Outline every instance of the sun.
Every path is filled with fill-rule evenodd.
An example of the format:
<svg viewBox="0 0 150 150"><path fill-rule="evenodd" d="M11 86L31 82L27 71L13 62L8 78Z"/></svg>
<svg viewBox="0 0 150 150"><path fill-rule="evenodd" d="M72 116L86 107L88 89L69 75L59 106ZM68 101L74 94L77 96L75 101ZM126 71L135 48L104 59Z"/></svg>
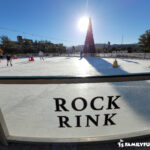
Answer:
<svg viewBox="0 0 150 150"><path fill-rule="evenodd" d="M81 32L86 32L88 27L89 22L89 18L85 16L83 17L81 17L78 22L78 27Z"/></svg>

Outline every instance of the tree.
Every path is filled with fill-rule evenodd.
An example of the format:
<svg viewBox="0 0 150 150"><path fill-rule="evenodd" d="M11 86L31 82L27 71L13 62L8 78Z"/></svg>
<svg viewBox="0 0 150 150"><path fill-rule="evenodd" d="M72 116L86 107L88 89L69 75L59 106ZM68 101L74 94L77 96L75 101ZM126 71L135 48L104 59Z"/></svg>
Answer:
<svg viewBox="0 0 150 150"><path fill-rule="evenodd" d="M141 35L139 39L139 43L138 43L140 48L142 48L146 53L146 51L150 51L150 30L148 30L144 33L146 34Z"/></svg>
<svg viewBox="0 0 150 150"><path fill-rule="evenodd" d="M16 41L12 41L6 36L1 36L0 39L0 48L1 48L6 52L4 53L19 54L33 53L37 53L41 50L45 53L60 53L58 54L65 52L66 52L66 47L62 44L56 44L52 43L49 41L34 41L30 39L23 39L19 41L20 40Z"/></svg>
<svg viewBox="0 0 150 150"><path fill-rule="evenodd" d="M18 53L19 52L18 45L16 42L12 42L7 36L2 36L0 37L1 39L2 46L0 46L4 49L5 53L12 53L10 54L14 53Z"/></svg>
<svg viewBox="0 0 150 150"><path fill-rule="evenodd" d="M9 36L1 36L0 39L1 37L1 42L4 47L7 47L8 43L9 45L10 39L7 37Z"/></svg>

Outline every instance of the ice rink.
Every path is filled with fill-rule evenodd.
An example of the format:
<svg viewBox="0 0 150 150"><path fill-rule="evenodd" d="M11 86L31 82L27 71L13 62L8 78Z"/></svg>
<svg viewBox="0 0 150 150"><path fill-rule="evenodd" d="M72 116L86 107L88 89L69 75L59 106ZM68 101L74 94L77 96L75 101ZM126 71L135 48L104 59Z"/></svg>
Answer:
<svg viewBox="0 0 150 150"><path fill-rule="evenodd" d="M43 61L36 57L34 62L30 62L29 63L28 58L21 59L17 59L12 61L13 65L13 67L7 67L6 62L6 60L3 60L0 64L0 76L58 76L84 76L105 75L110 75L131 73L135 73L150 72L150 60L127 59L117 59L119 67L115 69L112 66L114 59L115 58L100 58L96 57L96 58L89 57L81 59L78 57L48 57L50 58L45 58L45 60Z"/></svg>
<svg viewBox="0 0 150 150"><path fill-rule="evenodd" d="M70 138L72 139L85 138L89 138L86 140L95 140L98 138L101 140L108 137L112 138L120 136L130 136L131 132L134 135L140 135L150 132L150 81L133 81L131 82L106 83L80 84L68 84L24 85L8 85L0 84L0 104L10 135L19 139L27 137L33 138L37 140L41 140L41 138L46 138L43 140L52 141L52 139L58 140ZM34 62L29 62L27 58L21 59L13 60L13 67L6 67L6 60L3 60L0 65L0 76L84 76L107 75L150 72L150 60L126 59L117 59L119 67L115 69L112 66L114 59L112 58L95 58L89 57L81 59L78 57L49 57L43 61L36 57ZM84 97L87 101L87 108L82 111L75 111L71 106L72 100L77 97ZM62 111L60 112L56 112L56 104L55 98L62 98L66 100L66 106L69 112ZM93 98L98 96L103 97L104 101L97 101L95 105L97 107L103 106L104 110L91 110L90 103ZM71 127L59 128L59 120L58 116L67 116L69 119L69 123ZM113 104L111 110L107 110L108 104L108 96L113 96L114 100L117 95L121 97L116 101L116 105L120 107L116 110ZM87 121L85 116L90 115L95 119L95 115L99 115L98 127L91 122L90 123L90 127L86 127ZM107 126L104 126L105 118L106 114L112 115L114 112L116 115L112 119L116 125L110 125L109 121ZM81 116L81 127L76 127L76 116ZM80 100L76 105L80 108L82 108L83 104Z"/></svg>

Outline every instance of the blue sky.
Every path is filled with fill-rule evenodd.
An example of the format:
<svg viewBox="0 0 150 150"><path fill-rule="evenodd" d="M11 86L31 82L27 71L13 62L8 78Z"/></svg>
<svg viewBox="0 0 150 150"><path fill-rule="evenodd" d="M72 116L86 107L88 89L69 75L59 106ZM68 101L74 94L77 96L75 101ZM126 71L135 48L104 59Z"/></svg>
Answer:
<svg viewBox="0 0 150 150"><path fill-rule="evenodd" d="M80 32L77 25L78 21L82 16L87 15L92 18L94 38L96 43L106 43L110 40L111 44L117 43L120 44L123 36L123 43L133 43L137 42L140 35L150 28L150 9L149 11L150 4L150 0L88 0L88 6L87 4L87 0L0 0L0 35L8 35L11 40L16 40L16 35L21 35L25 38L29 38L35 40L49 40L55 43L63 43L68 46L75 45L84 44L85 37L86 33ZM11 32L10 29L15 29Z"/></svg>

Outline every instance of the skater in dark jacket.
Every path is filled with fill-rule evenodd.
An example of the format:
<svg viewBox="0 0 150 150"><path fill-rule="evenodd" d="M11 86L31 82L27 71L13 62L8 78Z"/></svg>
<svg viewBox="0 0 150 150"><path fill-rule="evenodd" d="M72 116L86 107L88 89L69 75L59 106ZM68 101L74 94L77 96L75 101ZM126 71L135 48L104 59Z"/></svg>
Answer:
<svg viewBox="0 0 150 150"><path fill-rule="evenodd" d="M0 60L4 59L3 58L3 54L0 53Z"/></svg>
<svg viewBox="0 0 150 150"><path fill-rule="evenodd" d="M3 58L3 54L0 53L0 64Z"/></svg>
<svg viewBox="0 0 150 150"><path fill-rule="evenodd" d="M10 63L10 66L12 66L12 56L9 54L6 55L7 63L7 67Z"/></svg>

